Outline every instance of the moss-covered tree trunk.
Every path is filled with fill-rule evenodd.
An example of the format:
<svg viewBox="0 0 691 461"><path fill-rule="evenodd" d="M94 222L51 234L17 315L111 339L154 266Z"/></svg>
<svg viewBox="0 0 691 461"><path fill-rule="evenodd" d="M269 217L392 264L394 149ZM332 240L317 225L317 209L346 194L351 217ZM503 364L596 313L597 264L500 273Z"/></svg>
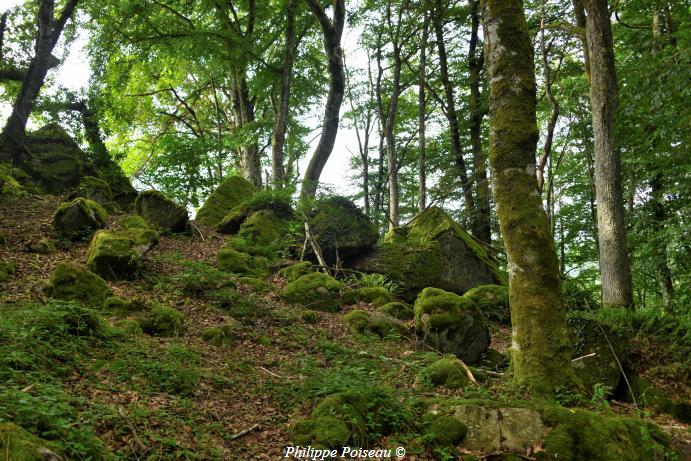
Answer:
<svg viewBox="0 0 691 461"><path fill-rule="evenodd" d="M483 0L486 61L490 86L490 163L493 173L493 192L508 260L510 304L513 334L512 351L512 363L515 381L537 395L550 393L558 386L570 383L572 379L571 353L554 243L538 189L535 173L535 156L538 134L536 119L536 92L532 44L526 26L521 0Z"/></svg>
<svg viewBox="0 0 691 461"><path fill-rule="evenodd" d="M614 137L614 120L617 107L617 82L614 61L614 54L609 11L607 0L585 0L584 4L587 17L586 35L588 47L590 70L590 93L595 151L595 180L599 242L599 258L602 293L602 305L610 307L630 307L633 302L632 283L629 264L621 180L621 164Z"/></svg>

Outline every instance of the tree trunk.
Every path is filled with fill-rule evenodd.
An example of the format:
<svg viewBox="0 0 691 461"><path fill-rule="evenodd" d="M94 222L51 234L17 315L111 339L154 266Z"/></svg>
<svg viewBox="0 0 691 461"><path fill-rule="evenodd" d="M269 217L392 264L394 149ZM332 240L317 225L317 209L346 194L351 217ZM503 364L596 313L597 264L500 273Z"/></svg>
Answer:
<svg viewBox="0 0 691 461"><path fill-rule="evenodd" d="M40 0L38 14L38 31L35 46L35 54L30 63L22 82L21 88L13 106L12 112L3 130L3 134L5 149L14 163L23 160L26 125L36 99L43 85L48 71L51 66L51 54L62 32L67 21L72 15L79 0L70 0L64 7L58 19L54 18L55 0Z"/></svg>
<svg viewBox="0 0 691 461"><path fill-rule="evenodd" d="M591 81L590 94L595 146L595 178L599 241L599 258L601 278L602 304L606 307L631 307L633 302L632 284L628 256L621 181L621 168L619 155L616 149L613 130L615 114L617 107L617 82L615 73L613 45L607 0L585 0L584 5L588 17L586 31L589 52Z"/></svg>
<svg viewBox="0 0 691 461"><path fill-rule="evenodd" d="M254 106L250 98L246 80L245 71L240 69L234 69L232 77L232 93L233 98L232 105L237 128L242 128L254 122ZM244 177L258 190L262 188L262 177L260 151L257 142L250 142L243 144L240 148L240 159Z"/></svg>
<svg viewBox="0 0 691 461"><path fill-rule="evenodd" d="M429 14L425 10L424 15L422 36L420 48L418 80L418 181L418 208L419 212L423 212L426 208L426 161L425 157L426 143L425 135L426 127L426 95L425 91L426 79L426 49L428 44L429 28Z"/></svg>
<svg viewBox="0 0 691 461"><path fill-rule="evenodd" d="M487 159L482 146L481 131L483 114L481 108L481 94L480 90L481 72L483 64L483 55L477 56L476 50L478 43L479 15L479 0L470 0L471 32L468 55L470 98L469 102L470 120L470 136L473 155L473 162L475 177L475 183L477 195L477 207L474 232L475 237L486 244L491 244L491 218L489 189L486 166Z"/></svg>
<svg viewBox="0 0 691 461"><path fill-rule="evenodd" d="M281 73L280 92L280 100L272 137L272 180L274 188L280 189L285 186L284 148L289 116L289 102L291 87L291 82L295 52L295 19L298 0L288 0L287 4L286 19L285 47L284 52L283 65Z"/></svg>
<svg viewBox="0 0 691 461"><path fill-rule="evenodd" d="M344 94L345 82L345 77L343 65L343 52L340 45L345 19L345 0L334 0L333 6L334 10L333 21L329 19L318 0L306 0L309 7L321 26L324 40L324 47L328 61L328 70L330 78L329 91L327 98L320 140L314 153L308 165L304 175L301 194L302 198L311 198L315 196L318 186L320 175L333 149L339 125L339 113Z"/></svg>
<svg viewBox="0 0 691 461"><path fill-rule="evenodd" d="M377 69L377 75L375 87L375 94L378 117L378 126L379 144L378 149L379 153L378 166L378 174L377 178L374 204L375 212L375 224L378 230L380 229L379 215L383 210L383 181L385 173L385 166L384 162L386 155L384 144L384 126L386 118L382 95L382 81L383 77L381 33L380 31L377 36L377 49L376 53Z"/></svg>
<svg viewBox="0 0 691 461"><path fill-rule="evenodd" d="M433 13L433 24L435 30L440 67L439 74L445 91L446 107L446 115L449 123L452 147L452 151L458 172L465 202L465 207L471 218L473 234L476 233L474 203L470 181L469 181L463 156L458 125L458 120L455 108L455 101L453 91L448 72L447 55L444 41L443 20L443 5L441 0L436 0L435 9Z"/></svg>
<svg viewBox="0 0 691 461"><path fill-rule="evenodd" d="M535 171L535 154L538 137L536 118L536 97L533 50L520 0L483 0L484 30L487 53L486 60L490 85L490 162L493 172L493 191L508 261L510 305L513 334L512 349L512 363L515 383L526 387L535 395L549 395L559 386L571 384L573 377L571 362L571 348L562 296L555 247L536 182Z"/></svg>
<svg viewBox="0 0 691 461"><path fill-rule="evenodd" d="M589 53L585 31L587 24L587 20L583 4L583 0L572 0L574 11L575 21L578 28L584 32L580 37L584 58L584 70L587 81L590 82L590 62Z"/></svg>

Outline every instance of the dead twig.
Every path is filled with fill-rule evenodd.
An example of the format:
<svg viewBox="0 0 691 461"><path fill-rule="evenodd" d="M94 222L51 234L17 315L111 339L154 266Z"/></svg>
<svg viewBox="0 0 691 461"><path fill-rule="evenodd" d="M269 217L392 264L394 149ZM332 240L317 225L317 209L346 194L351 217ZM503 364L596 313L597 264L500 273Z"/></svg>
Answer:
<svg viewBox="0 0 691 461"><path fill-rule="evenodd" d="M202 233L198 227L193 223L190 223L191 225L198 233L199 234L202 241L203 242L205 242L205 239Z"/></svg>
<svg viewBox="0 0 691 461"><path fill-rule="evenodd" d="M282 376L272 372L264 367L263 366L259 366L258 368L268 374L275 377L283 379L282 378L284 377Z"/></svg>
<svg viewBox="0 0 691 461"><path fill-rule="evenodd" d="M255 424L249 428L241 431L229 437L229 441L235 440L242 437L255 430L259 428L259 424Z"/></svg>

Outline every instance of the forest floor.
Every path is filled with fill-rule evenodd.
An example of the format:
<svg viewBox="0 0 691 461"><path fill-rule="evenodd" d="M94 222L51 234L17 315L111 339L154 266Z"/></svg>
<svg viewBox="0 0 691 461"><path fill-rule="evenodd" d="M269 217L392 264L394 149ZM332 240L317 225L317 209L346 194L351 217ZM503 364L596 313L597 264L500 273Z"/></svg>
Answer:
<svg viewBox="0 0 691 461"><path fill-rule="evenodd" d="M372 305L345 306L339 313L314 313L282 301L283 279L273 275L265 286L235 281L236 299L223 303L211 295L227 276L214 269L216 252L224 245L224 237L200 225L188 235L162 235L159 245L147 254L144 274L137 281L108 283L115 294L125 299L142 299L147 306L160 303L185 313L186 329L180 337L163 338L140 334L107 334L82 340L73 349L52 341L55 351L27 351L48 357L54 362L28 366L26 372L14 377L14 392L25 396L24 403L33 405L29 414L0 401L0 421L3 411L22 416L22 425L58 435L66 452L96 453L102 446L117 459L186 459L267 460L280 459L290 442L290 423L307 415L321 398L346 385L386 385L400 398L482 399L510 402L524 397L500 376L458 391L432 387L419 380L419 370L441 357L412 338L363 336L351 333L342 321L343 314L354 308L374 310ZM33 199L4 199L0 204L0 230L8 242L0 248L0 258L16 263L16 274L0 286L0 318L15 318L14 323L0 323L0 328L20 328L22 315L31 319L31 310L47 304L41 289L57 263L68 260L83 264L88 242L59 246L53 255L40 255L23 251L27 246L52 234L51 218L60 198L47 196ZM652 341L638 342L636 370L673 395L689 399L689 382L680 382L672 371L666 375L645 374L664 359L666 352ZM675 447L691 460L691 433L688 426L665 415L647 413L643 416L659 424L674 440ZM398 435L378 442L381 447L405 446L408 460L437 459L417 438ZM201 338L204 329L225 324L232 317L243 323L226 345L212 345ZM504 352L510 345L510 328L491 324L492 347ZM642 415L629 404L611 402L607 411L628 415ZM102 312L104 320L114 326L130 314Z"/></svg>

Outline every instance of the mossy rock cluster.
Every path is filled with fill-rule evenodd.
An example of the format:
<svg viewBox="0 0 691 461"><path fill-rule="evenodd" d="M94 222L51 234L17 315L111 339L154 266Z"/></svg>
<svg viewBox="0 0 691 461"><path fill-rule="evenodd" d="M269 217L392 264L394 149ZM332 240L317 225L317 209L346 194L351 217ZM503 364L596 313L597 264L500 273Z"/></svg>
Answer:
<svg viewBox="0 0 691 461"><path fill-rule="evenodd" d="M426 287L434 287L461 294L479 285L506 284L506 275L498 269L497 261L488 250L465 231L440 208L430 207L407 225L396 229L388 233L384 242L349 265L362 272L385 274L401 286L403 298L411 303L420 291Z"/></svg>
<svg viewBox="0 0 691 461"><path fill-rule="evenodd" d="M309 418L297 421L292 426L292 440L296 445L311 446L319 448L339 448L344 446L359 447L369 447L372 442L373 427L380 435L386 435L398 429L400 425L410 422L391 419L390 415L402 412L402 406L386 389L366 386L361 389L344 391L329 395L322 400L312 412Z"/></svg>
<svg viewBox="0 0 691 461"><path fill-rule="evenodd" d="M343 319L344 323L348 326L351 331L361 334L373 334L383 338L392 335L404 335L408 329L400 321L381 312L372 312L356 309L344 315Z"/></svg>
<svg viewBox="0 0 691 461"><path fill-rule="evenodd" d="M142 219L130 218L121 221L122 229L117 231L99 231L95 234L87 251L87 268L108 280L130 280L136 278L140 272L143 262L143 257L152 247L158 243L159 233L150 228Z"/></svg>
<svg viewBox="0 0 691 461"><path fill-rule="evenodd" d="M63 300L71 300L78 301L83 304L100 308L112 293L105 281L96 274L77 265L71 262L62 262L56 266L45 289L46 295L53 298Z"/></svg>
<svg viewBox="0 0 691 461"><path fill-rule="evenodd" d="M342 261L349 261L369 251L376 243L378 239L378 233L376 228L366 215L351 201L345 197L333 196L319 199L315 204L313 209L308 215L311 234L320 248L326 264L334 264L338 258ZM308 255L316 261L316 257L308 246Z"/></svg>
<svg viewBox="0 0 691 461"><path fill-rule="evenodd" d="M142 330L147 333L156 336L170 337L182 335L185 329L186 318L184 314L176 309L160 305L155 305L139 320Z"/></svg>
<svg viewBox="0 0 691 461"><path fill-rule="evenodd" d="M293 282L300 277L314 272L313 265L310 261L301 261L301 262L291 265L280 270L278 274L284 278L289 282Z"/></svg>
<svg viewBox="0 0 691 461"><path fill-rule="evenodd" d="M183 232L187 230L189 219L187 209L181 205L176 203L161 192L153 190L149 190L139 194L135 202L135 209L136 213L144 218L148 224L162 232Z"/></svg>
<svg viewBox="0 0 691 461"><path fill-rule="evenodd" d="M435 386L442 386L451 389L457 389L465 387L469 383L469 379L461 363L456 358L445 357L434 362L423 369L420 373L420 377L423 381L427 381Z"/></svg>
<svg viewBox="0 0 691 461"><path fill-rule="evenodd" d="M80 197L93 201L104 207L111 206L114 202L114 197L110 185L104 180L100 178L92 176L84 176L75 191L70 194L70 198L72 199Z"/></svg>
<svg viewBox="0 0 691 461"><path fill-rule="evenodd" d="M395 301L384 304L376 310L399 320L410 320L414 318L414 312L412 306L405 303Z"/></svg>
<svg viewBox="0 0 691 461"><path fill-rule="evenodd" d="M5 261L0 258L0 283L4 282L14 275L16 271L16 267L13 261Z"/></svg>
<svg viewBox="0 0 691 461"><path fill-rule="evenodd" d="M96 176L96 171L86 155L64 129L56 124L49 124L28 134L26 140L26 144L30 154L30 160L27 169L30 174L46 192L55 194L67 192L77 187L84 176Z"/></svg>
<svg viewBox="0 0 691 461"><path fill-rule="evenodd" d="M96 230L105 228L107 224L108 215L104 208L96 202L79 196L70 202L66 202L60 205L53 216L53 226L57 234L70 240L80 240L93 234Z"/></svg>
<svg viewBox="0 0 691 461"><path fill-rule="evenodd" d="M255 256L245 253L237 251L231 248L222 248L217 254L216 262L218 270L239 274L253 274L259 276L264 276L269 274L269 263L266 258L259 256Z"/></svg>
<svg viewBox="0 0 691 461"><path fill-rule="evenodd" d="M510 325L509 294L507 286L501 285L481 285L470 290L463 295L472 300L484 315L487 319L501 323L505 325Z"/></svg>
<svg viewBox="0 0 691 461"><path fill-rule="evenodd" d="M465 361L471 363L477 361L486 350L490 342L489 331L484 318L473 302L468 298L436 288L429 288L423 290L414 303L415 325L418 335L442 352L451 353Z"/></svg>
<svg viewBox="0 0 691 461"><path fill-rule="evenodd" d="M244 202L252 196L255 191L253 187L247 180L240 176L227 176L209 196L202 207L198 211L196 215L196 220L204 224L211 226L217 226L232 209Z"/></svg>
<svg viewBox="0 0 691 461"><path fill-rule="evenodd" d="M335 312L339 310L341 306L341 291L343 288L343 284L332 277L321 272L314 272L300 277L294 281L287 284L285 288L284 295L285 299L289 302L299 305L308 309L329 312Z"/></svg>
<svg viewBox="0 0 691 461"><path fill-rule="evenodd" d="M378 307L382 306L393 301L394 299L389 290L383 287L363 287L346 291L343 296L343 301L349 304L353 304L357 302L368 303Z"/></svg>
<svg viewBox="0 0 691 461"><path fill-rule="evenodd" d="M223 218L216 228L219 232L225 234L234 234L238 232L242 224L254 213L261 210L271 210L275 216L287 219L293 218L294 213L290 201L290 197L286 195L272 191L257 192L233 207Z"/></svg>
<svg viewBox="0 0 691 461"><path fill-rule="evenodd" d="M626 333L623 329L610 326L594 318L592 314L582 311L570 311L566 319L571 330L572 357L576 359L573 363L574 372L587 390L591 391L596 384L602 384L607 386L611 392L617 387L621 377L621 370L617 358L622 365L626 362L628 355L628 338ZM614 349L614 353L610 347L610 343Z"/></svg>
<svg viewBox="0 0 691 461"><path fill-rule="evenodd" d="M0 458L4 461L62 461L64 458L60 455L58 450L50 443L32 434L23 428L10 422L0 422Z"/></svg>

